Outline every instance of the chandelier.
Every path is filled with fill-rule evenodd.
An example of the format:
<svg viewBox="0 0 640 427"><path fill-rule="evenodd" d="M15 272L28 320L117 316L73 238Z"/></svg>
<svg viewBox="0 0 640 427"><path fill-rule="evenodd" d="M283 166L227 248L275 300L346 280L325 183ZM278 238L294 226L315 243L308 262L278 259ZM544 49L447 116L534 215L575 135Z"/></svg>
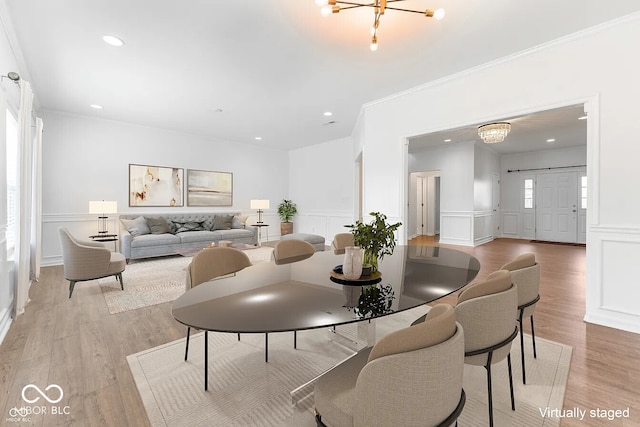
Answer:
<svg viewBox="0 0 640 427"><path fill-rule="evenodd" d="M505 138L510 131L511 127L510 123L504 122L498 122L480 126L478 129L478 134L482 139L486 143L496 143L503 142Z"/></svg>
<svg viewBox="0 0 640 427"><path fill-rule="evenodd" d="M369 3L364 3L352 1L328 0L315 0L316 5L321 6L321 12L322 16L328 16L332 14L338 13L342 10L364 7L370 7L374 9L374 21L371 30L371 40L370 49L375 52L378 48L377 37L377 31L380 23L380 19L387 9L392 10L421 14L427 17L433 17L439 20L444 17L445 12L442 8L435 10L428 9L424 10L414 10L388 6L388 4L401 2L407 0L373 0Z"/></svg>

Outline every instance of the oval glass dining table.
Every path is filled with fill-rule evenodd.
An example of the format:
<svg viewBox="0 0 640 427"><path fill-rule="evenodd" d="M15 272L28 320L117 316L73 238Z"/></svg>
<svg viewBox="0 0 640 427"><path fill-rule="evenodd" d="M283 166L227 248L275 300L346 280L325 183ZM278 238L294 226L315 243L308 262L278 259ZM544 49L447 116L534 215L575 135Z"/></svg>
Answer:
<svg viewBox="0 0 640 427"><path fill-rule="evenodd" d="M233 275L211 280L189 290L174 302L172 312L175 319L186 326L205 331L205 391L208 383L208 345L206 335L207 331L238 333L265 333L294 331L336 326L356 322L368 321L433 302L462 288L476 277L480 269L480 262L474 257L458 250L429 246L396 246L393 254L385 256L379 263L380 281L375 284L360 285L356 282L338 280L333 268L341 264L344 256L328 251L317 252L310 258L290 264L276 265L273 261L255 264Z"/></svg>

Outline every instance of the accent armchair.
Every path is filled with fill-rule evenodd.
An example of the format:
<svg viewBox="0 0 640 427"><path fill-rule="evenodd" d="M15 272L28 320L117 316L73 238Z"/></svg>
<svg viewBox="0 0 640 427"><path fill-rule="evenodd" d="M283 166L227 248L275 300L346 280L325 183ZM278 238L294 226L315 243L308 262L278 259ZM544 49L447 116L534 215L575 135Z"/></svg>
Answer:
<svg viewBox="0 0 640 427"><path fill-rule="evenodd" d="M65 278L70 282L69 289L69 297L70 299L76 283L82 281L88 281L111 276L115 276L117 282L119 281L121 289L123 290L123 284L122 273L125 269L126 265L125 257L121 254L116 252L112 252L100 243L91 241L76 240L64 226L58 228L61 243Z"/></svg>

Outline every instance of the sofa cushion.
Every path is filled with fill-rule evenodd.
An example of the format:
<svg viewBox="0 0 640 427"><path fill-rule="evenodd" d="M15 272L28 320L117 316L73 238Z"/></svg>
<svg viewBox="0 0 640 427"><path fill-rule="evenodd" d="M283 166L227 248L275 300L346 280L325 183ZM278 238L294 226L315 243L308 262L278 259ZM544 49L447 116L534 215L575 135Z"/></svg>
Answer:
<svg viewBox="0 0 640 427"><path fill-rule="evenodd" d="M204 221L178 221L174 220L173 223L175 224L176 228L175 232L178 233L189 231L205 231Z"/></svg>
<svg viewBox="0 0 640 427"><path fill-rule="evenodd" d="M214 233L222 240L231 240L239 238L251 238L254 234L251 230L243 229L231 229L227 230L216 230Z"/></svg>
<svg viewBox="0 0 640 427"><path fill-rule="evenodd" d="M231 227L233 229L240 229L245 228L246 222L249 216L250 215L239 214L233 215Z"/></svg>
<svg viewBox="0 0 640 427"><path fill-rule="evenodd" d="M214 232L203 230L198 230L196 231L191 231L181 232L176 234L179 238L182 243L189 243L202 242L204 247L207 243L211 243L220 239L216 232Z"/></svg>
<svg viewBox="0 0 640 427"><path fill-rule="evenodd" d="M131 243L131 248L136 248L154 246L164 246L169 245L180 244L180 238L172 234L166 233L164 234L151 234L141 235L134 238Z"/></svg>
<svg viewBox="0 0 640 427"><path fill-rule="evenodd" d="M232 228L232 220L233 216L231 215L215 215L213 225L212 231L215 230L227 230Z"/></svg>
<svg viewBox="0 0 640 427"><path fill-rule="evenodd" d="M133 236L139 236L152 233L151 232L144 217L140 216L131 220L125 219L121 219L121 221L129 233Z"/></svg>
<svg viewBox="0 0 640 427"><path fill-rule="evenodd" d="M170 233L171 229L167 220L163 217L155 217L153 218L146 218L147 224L152 234L159 234Z"/></svg>

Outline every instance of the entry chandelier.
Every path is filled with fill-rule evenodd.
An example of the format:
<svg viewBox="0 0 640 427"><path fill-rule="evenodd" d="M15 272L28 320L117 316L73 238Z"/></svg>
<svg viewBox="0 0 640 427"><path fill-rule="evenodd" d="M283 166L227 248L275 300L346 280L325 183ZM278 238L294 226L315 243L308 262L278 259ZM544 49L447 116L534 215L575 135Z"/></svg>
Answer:
<svg viewBox="0 0 640 427"><path fill-rule="evenodd" d="M334 0L315 0L316 5L321 6L321 12L322 16L327 16L333 14L338 13L342 10L364 7L370 7L374 9L374 22L371 29L371 40L370 49L375 52L378 48L377 37L377 31L380 23L380 19L387 9L392 10L421 14L427 17L432 17L439 20L444 17L445 12L442 8L435 10L428 9L424 10L414 10L388 6L388 4L401 2L407 0L373 0L369 3Z"/></svg>
<svg viewBox="0 0 640 427"><path fill-rule="evenodd" d="M504 122L498 122L480 126L478 129L478 134L486 144L503 142L505 138L510 131L511 127L510 123Z"/></svg>

